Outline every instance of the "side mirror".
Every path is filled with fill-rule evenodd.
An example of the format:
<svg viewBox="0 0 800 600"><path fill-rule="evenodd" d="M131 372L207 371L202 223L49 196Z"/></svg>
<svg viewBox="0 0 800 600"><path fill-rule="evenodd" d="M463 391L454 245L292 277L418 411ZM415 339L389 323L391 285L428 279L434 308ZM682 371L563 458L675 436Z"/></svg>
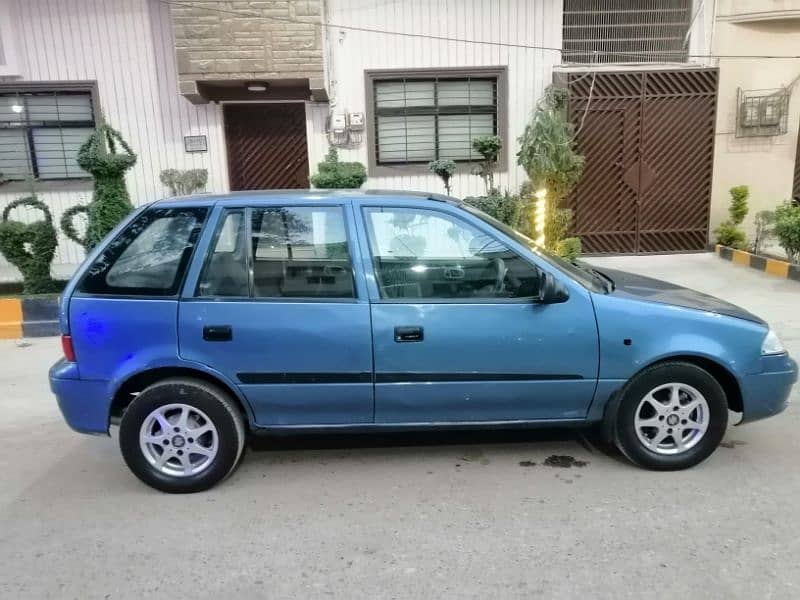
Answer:
<svg viewBox="0 0 800 600"><path fill-rule="evenodd" d="M549 273L543 273L540 279L540 292L537 302L541 304L554 304L566 302L569 297L569 293L565 287Z"/></svg>

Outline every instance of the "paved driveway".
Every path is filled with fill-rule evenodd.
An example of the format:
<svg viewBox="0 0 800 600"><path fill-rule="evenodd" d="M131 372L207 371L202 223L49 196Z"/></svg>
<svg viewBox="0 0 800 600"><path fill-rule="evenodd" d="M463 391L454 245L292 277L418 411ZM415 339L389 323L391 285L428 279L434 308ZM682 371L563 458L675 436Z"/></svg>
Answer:
<svg viewBox="0 0 800 600"><path fill-rule="evenodd" d="M687 472L655 473L640 470L597 450L570 431L345 438L305 438L250 451L238 473L214 491L190 496L165 496L143 486L125 469L114 439L73 435L62 422L45 383L46 368L60 354L56 339L42 339L22 348L8 342L0 346L0 405L0 598L347 598L749 598L798 598L800 583L800 467L799 413L796 404L780 417L729 431L722 447L705 463ZM772 321L795 356L800 356L800 283L777 280L706 255L601 259L593 261L687 284L741 304ZM554 454L587 463L580 468L566 458L555 467L544 464Z"/></svg>

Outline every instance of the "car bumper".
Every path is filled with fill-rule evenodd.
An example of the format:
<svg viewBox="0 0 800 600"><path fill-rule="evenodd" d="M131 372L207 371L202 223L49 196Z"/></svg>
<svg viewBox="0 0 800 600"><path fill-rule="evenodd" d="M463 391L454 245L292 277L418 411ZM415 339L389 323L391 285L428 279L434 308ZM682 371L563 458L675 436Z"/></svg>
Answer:
<svg viewBox="0 0 800 600"><path fill-rule="evenodd" d="M111 400L108 390L108 383L104 381L88 381L79 379L77 365L62 359L51 368L49 375L51 391L55 394L60 409L68 425L74 430L82 433L107 434L109 426L109 415Z"/></svg>
<svg viewBox="0 0 800 600"><path fill-rule="evenodd" d="M766 418L780 413L788 406L791 390L798 377L798 367L796 362L786 354L782 355L762 357L762 372L745 376L740 380L743 404L743 415L740 424L746 423Z"/></svg>

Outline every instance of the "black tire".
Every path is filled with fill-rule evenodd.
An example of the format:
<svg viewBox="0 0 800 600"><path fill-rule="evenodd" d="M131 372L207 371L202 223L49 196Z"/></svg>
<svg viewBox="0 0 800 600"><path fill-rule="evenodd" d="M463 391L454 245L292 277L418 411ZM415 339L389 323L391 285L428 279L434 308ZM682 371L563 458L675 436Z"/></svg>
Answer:
<svg viewBox="0 0 800 600"><path fill-rule="evenodd" d="M654 470L679 470L689 468L701 462L710 456L718 446L723 437L727 427L728 411L727 399L723 388L713 376L705 370L691 363L675 361L657 364L644 370L632 378L621 391L619 403L613 419L615 444L626 457L634 463L642 467ZM657 387L669 383L678 383L690 386L702 394L708 405L709 420L706 431L696 444L683 452L668 455L655 452L638 438L634 424L636 412L642 399ZM652 434L645 433L646 437L652 438ZM651 431L643 428L645 432Z"/></svg>
<svg viewBox="0 0 800 600"><path fill-rule="evenodd" d="M192 493L209 489L232 473L238 465L244 450L246 434L244 418L237 406L227 393L218 387L205 381L188 378L169 378L155 383L143 390L125 410L120 424L119 441L121 452L128 467L141 481L161 491L171 493ZM177 402L198 409L207 415L216 429L218 436L218 451L208 466L198 473L185 476L170 475L162 472L149 462L140 445L140 431L145 420L155 409Z"/></svg>

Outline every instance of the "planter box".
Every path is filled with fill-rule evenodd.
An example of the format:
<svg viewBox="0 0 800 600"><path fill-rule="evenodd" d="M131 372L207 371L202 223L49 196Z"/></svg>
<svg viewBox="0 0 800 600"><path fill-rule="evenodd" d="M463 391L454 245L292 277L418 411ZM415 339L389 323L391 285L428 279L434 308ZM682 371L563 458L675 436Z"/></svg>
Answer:
<svg viewBox="0 0 800 600"><path fill-rule="evenodd" d="M742 250L735 249L717 244L714 251L722 258L731 261L736 264L747 266L777 277L792 279L800 282L800 265L793 264L786 261L781 260L758 255Z"/></svg>
<svg viewBox="0 0 800 600"><path fill-rule="evenodd" d="M58 308L59 298L55 296L43 296L39 297L13 298L0 298L0 339L17 339L25 337L37 337L56 336L60 335L58 315Z"/></svg>

